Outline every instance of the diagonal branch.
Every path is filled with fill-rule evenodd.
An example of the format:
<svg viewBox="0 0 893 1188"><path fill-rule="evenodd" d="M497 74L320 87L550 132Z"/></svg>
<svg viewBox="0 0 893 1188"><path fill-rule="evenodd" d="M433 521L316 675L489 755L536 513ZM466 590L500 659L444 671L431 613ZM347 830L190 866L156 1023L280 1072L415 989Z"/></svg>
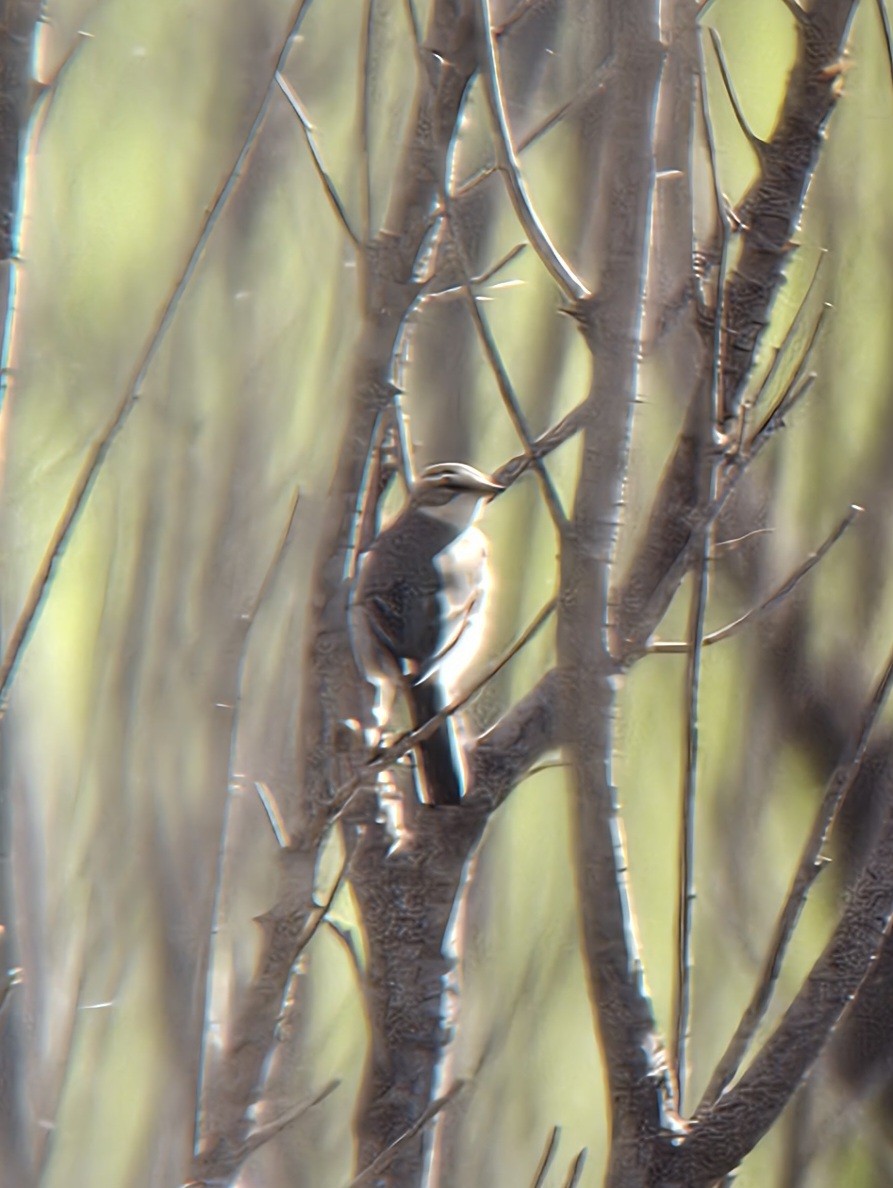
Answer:
<svg viewBox="0 0 893 1188"><path fill-rule="evenodd" d="M807 190L818 161L824 128L836 104L840 91L834 66L842 56L856 0L833 0L814 4L799 23L797 53L777 126L759 155L761 172L737 209L743 244L741 254L729 282L727 296L728 328L722 365L723 420L733 418L741 401L760 338L769 320L770 309L783 279L783 271L801 217Z"/></svg>
<svg viewBox="0 0 893 1188"><path fill-rule="evenodd" d="M815 4L798 22L797 52L779 119L761 157L758 177L736 210L742 249L725 288L723 347L717 391L722 401L717 414L722 423L734 422L743 401L755 354L783 279L783 272L821 147L824 130L840 92L834 68L844 52L856 0L829 0ZM690 547L699 499L698 470L703 461L695 444L699 405L704 394L694 394L674 454L666 466L649 524L626 570L617 599L621 611L616 648L625 664L637 656L661 619L692 560Z"/></svg>
<svg viewBox="0 0 893 1188"><path fill-rule="evenodd" d="M872 966L893 922L893 813L889 810L874 849L849 898L838 925L826 947L776 1029L736 1085L698 1116L697 1123L682 1141L663 1140L657 1169L662 1177L659 1183L708 1184L731 1172L770 1129L818 1057L827 1040L854 999Z"/></svg>
<svg viewBox="0 0 893 1188"><path fill-rule="evenodd" d="M352 227L334 182L325 167L313 133L313 129L296 93L281 73L277 70L275 80L299 122L316 172L339 222L353 245L359 247L360 239ZM364 200L364 224L367 220L367 205ZM363 193L367 192L364 186Z"/></svg>
<svg viewBox="0 0 893 1188"><path fill-rule="evenodd" d="M735 1033L717 1067L704 1094L699 1112L717 1100L736 1074L746 1051L765 1015L780 974L783 960L810 889L824 865L822 854L839 809L859 773L874 726L893 684L893 651L864 711L853 739L830 779L818 810L775 930L761 976Z"/></svg>
<svg viewBox="0 0 893 1188"><path fill-rule="evenodd" d="M483 76L489 106L494 126L497 157L506 177L512 203L517 217L541 261L566 297L577 301L588 294L588 289L558 252L532 206L513 144L507 116L496 48L494 42L489 0L480 0L480 11Z"/></svg>
<svg viewBox="0 0 893 1188"><path fill-rule="evenodd" d="M703 640L704 646L710 646L724 641L775 609L794 592L803 580L820 562L853 524L864 509L853 505L817 549L813 552L767 597L733 621L705 635ZM649 654L684 654L691 650L688 642L658 641L648 647Z"/></svg>
<svg viewBox="0 0 893 1188"><path fill-rule="evenodd" d="M10 635L0 665L0 718L5 712L15 669L49 591L53 574L79 521L107 454L137 403L150 368L171 325L212 234L245 166L277 89L276 76L284 64L311 0L299 0L262 100L235 160L208 209L193 247L152 331L126 390L108 421L89 449L27 593L24 605Z"/></svg>

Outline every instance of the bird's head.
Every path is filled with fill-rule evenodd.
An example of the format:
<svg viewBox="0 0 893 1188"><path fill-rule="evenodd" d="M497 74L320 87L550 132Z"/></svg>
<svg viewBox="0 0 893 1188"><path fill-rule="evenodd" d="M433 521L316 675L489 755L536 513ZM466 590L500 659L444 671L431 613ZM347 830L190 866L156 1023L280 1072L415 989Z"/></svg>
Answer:
<svg viewBox="0 0 893 1188"><path fill-rule="evenodd" d="M472 523L482 503L492 498L505 489L503 484L468 464L457 462L449 462L430 465L419 476L413 488L411 499L413 504L428 515L460 528Z"/></svg>

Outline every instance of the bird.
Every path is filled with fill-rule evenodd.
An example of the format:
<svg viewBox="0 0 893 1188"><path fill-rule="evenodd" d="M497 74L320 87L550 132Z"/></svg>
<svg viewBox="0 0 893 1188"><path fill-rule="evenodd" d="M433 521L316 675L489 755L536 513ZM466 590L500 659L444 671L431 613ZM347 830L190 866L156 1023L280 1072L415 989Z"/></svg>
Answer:
<svg viewBox="0 0 893 1188"><path fill-rule="evenodd" d="M358 666L376 690L374 714L379 730L388 724L398 690L404 695L412 730L421 727L448 706L482 641L489 574L486 537L473 525L482 507L505 488L498 480L462 462L443 462L426 467L412 485L405 507L374 539L360 558L350 606L351 637ZM465 783L464 764L455 724L450 716L416 747L417 790L423 800L432 805L459 805Z"/></svg>

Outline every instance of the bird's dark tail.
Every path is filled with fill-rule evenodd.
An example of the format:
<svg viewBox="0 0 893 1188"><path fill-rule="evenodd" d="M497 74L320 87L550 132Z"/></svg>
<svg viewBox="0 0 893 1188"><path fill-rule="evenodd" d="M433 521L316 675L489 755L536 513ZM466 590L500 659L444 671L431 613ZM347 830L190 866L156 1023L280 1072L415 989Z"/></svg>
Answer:
<svg viewBox="0 0 893 1188"><path fill-rule="evenodd" d="M454 724L451 719L447 719L415 749L423 799L429 803L437 805L459 805L462 796L463 780L458 741ZM407 692L413 729L423 726L446 706L442 685L430 679L420 684L411 686Z"/></svg>

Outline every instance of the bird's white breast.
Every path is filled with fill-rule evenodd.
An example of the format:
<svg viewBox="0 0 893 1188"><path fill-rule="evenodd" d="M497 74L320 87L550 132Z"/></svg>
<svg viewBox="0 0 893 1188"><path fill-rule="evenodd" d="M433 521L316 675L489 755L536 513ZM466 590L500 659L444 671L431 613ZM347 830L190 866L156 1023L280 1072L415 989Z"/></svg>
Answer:
<svg viewBox="0 0 893 1188"><path fill-rule="evenodd" d="M435 668L450 700L463 690L461 679L481 647L486 626L485 605L489 583L486 537L472 525L434 558L434 562L442 577L443 589L440 596L443 626L440 647L441 657Z"/></svg>

